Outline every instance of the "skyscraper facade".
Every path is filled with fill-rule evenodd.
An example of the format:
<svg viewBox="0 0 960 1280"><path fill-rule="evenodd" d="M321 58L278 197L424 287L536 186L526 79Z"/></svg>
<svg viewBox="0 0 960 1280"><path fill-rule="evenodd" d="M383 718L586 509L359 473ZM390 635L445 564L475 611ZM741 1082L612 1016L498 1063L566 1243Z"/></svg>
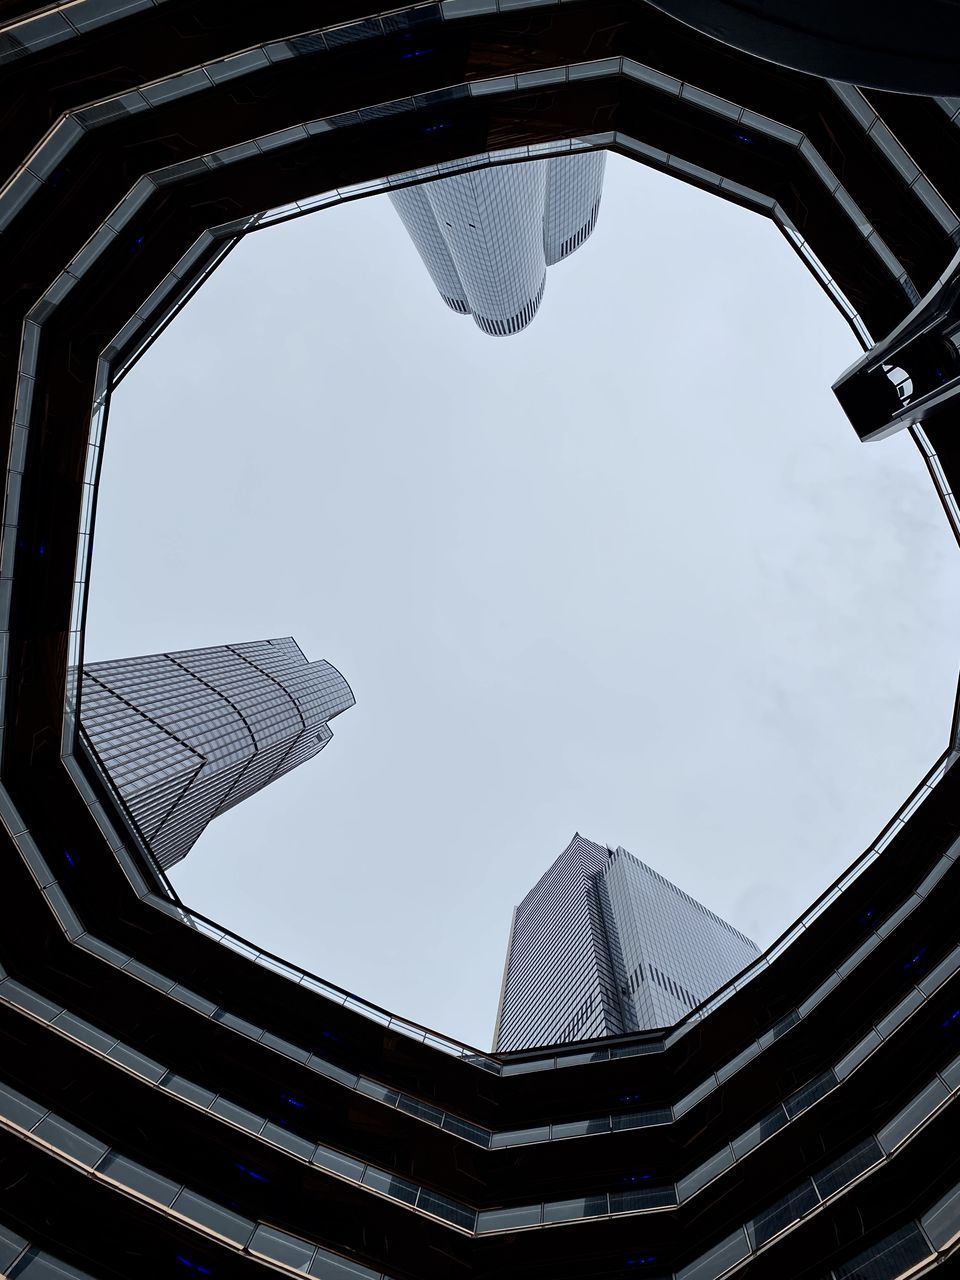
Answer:
<svg viewBox="0 0 960 1280"><path fill-rule="evenodd" d="M296 642L291 637L91 663L82 669L81 727L161 866L168 869L184 858L212 819L317 754L333 737L328 721L354 704L354 696L344 677L327 661L308 662Z"/></svg>
<svg viewBox="0 0 960 1280"><path fill-rule="evenodd" d="M547 268L576 250L591 234L599 212L605 160L604 152L586 153L487 168L391 192L390 197L445 303L460 314L472 314L478 326L489 335L508 335L518 332L532 321L544 294Z"/></svg>
<svg viewBox="0 0 960 1280"><path fill-rule="evenodd" d="M757 957L759 950L751 940L623 848L610 849L577 835L514 912L495 1034L495 1049L504 1051L671 1026Z"/></svg>

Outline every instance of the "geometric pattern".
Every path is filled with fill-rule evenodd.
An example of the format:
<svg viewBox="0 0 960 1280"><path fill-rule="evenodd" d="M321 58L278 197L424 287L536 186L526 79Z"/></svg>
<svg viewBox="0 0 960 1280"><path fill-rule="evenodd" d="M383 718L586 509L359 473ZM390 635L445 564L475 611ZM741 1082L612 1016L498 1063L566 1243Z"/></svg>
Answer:
<svg viewBox="0 0 960 1280"><path fill-rule="evenodd" d="M760 951L753 942L627 851L599 845L576 834L570 844L514 911L494 1046L503 1051L652 1029L672 1024L707 999L756 959Z"/></svg>
<svg viewBox="0 0 960 1280"><path fill-rule="evenodd" d="M318 753L333 737L327 721L354 704L352 692L340 673L326 661L308 663L295 641L287 638L87 664L83 669L81 731L164 871L186 856L210 820Z"/></svg>

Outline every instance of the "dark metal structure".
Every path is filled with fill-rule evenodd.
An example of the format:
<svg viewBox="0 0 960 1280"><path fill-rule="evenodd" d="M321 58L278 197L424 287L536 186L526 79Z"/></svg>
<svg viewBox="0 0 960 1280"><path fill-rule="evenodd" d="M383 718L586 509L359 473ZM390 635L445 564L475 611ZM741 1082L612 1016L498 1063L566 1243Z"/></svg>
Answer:
<svg viewBox="0 0 960 1280"><path fill-rule="evenodd" d="M217 0L78 0L60 6L0 0L0 393L8 447L0 573L2 737L0 763L0 1271L11 1277L250 1276L269 1273L412 1278L493 1277L855 1278L952 1271L960 1223L960 950L954 905L960 877L960 784L954 741L879 839L774 948L728 989L666 1031L519 1054L487 1056L390 1016L193 916L152 868L64 710L68 669L82 662L84 591L108 395L141 351L243 234L281 218L406 182L415 167L438 173L599 146L617 150L774 218L868 349L948 311L960 205L956 103L834 84L734 51L638 1L446 0L378 13L358 0L249 6ZM958 455L948 399L920 427L900 411L922 366L895 368L880 346L863 365L874 385L876 363L894 391L853 414L864 437L908 421L951 521Z"/></svg>
<svg viewBox="0 0 960 1280"><path fill-rule="evenodd" d="M718 40L781 65L855 84L919 94L954 93L960 89L960 72L956 52L960 38L960 9L955 0L916 0L908 6L901 0L847 0L839 5L831 0L737 0L653 0L657 7Z"/></svg>

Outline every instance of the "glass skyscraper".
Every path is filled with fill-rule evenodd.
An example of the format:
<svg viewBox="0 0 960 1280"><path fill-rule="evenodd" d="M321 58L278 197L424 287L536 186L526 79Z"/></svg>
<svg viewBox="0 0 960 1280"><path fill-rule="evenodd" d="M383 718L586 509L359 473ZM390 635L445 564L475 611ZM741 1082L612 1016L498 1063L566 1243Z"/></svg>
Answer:
<svg viewBox="0 0 960 1280"><path fill-rule="evenodd" d="M504 1051L671 1026L756 958L760 951L751 940L623 848L612 849L576 835L565 850L514 911L495 1035L495 1050Z"/></svg>
<svg viewBox="0 0 960 1280"><path fill-rule="evenodd" d="M308 662L296 642L290 637L92 663L82 668L81 727L161 866L168 869L184 858L212 819L320 752L333 736L328 722L355 703L354 695L343 676L327 661Z"/></svg>
<svg viewBox="0 0 960 1280"><path fill-rule="evenodd" d="M573 252L589 237L598 217L606 153L600 151L487 168L391 192L390 197L445 303L460 314L472 314L478 326L489 335L510 335L526 327L537 312L544 293L547 268Z"/></svg>

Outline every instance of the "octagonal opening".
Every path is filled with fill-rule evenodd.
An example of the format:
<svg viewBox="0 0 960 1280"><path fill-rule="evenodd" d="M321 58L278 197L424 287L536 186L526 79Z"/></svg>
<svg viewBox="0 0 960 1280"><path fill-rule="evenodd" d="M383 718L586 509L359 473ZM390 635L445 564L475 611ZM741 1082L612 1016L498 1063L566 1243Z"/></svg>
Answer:
<svg viewBox="0 0 960 1280"><path fill-rule="evenodd" d="M289 634L343 671L359 699L322 757L216 821L174 876L184 900L227 926L373 1000L474 1043L488 1043L510 911L575 830L624 845L766 946L865 847L945 745L953 697L953 541L916 448L905 434L870 448L858 444L828 390L857 349L847 328L771 223L613 155L593 240L552 274L538 319L521 334L493 341L444 309L385 197L358 202L245 239L117 391L110 416L85 660Z"/></svg>

